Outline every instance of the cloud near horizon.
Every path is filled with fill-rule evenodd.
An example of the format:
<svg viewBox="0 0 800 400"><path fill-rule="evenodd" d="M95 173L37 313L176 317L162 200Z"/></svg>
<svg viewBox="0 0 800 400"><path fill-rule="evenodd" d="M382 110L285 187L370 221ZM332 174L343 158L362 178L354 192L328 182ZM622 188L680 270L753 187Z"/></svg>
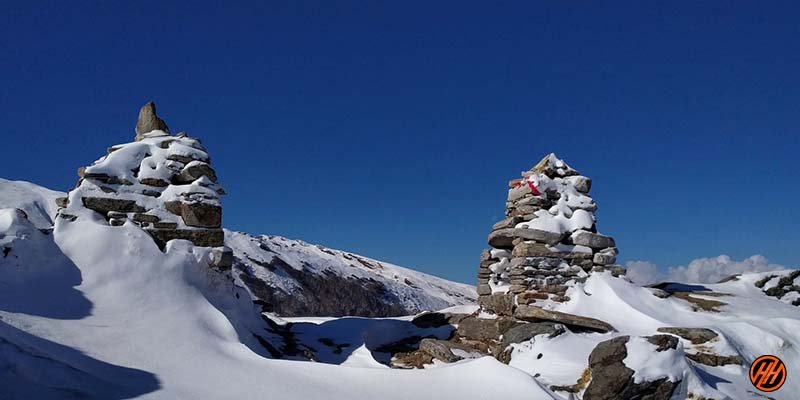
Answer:
<svg viewBox="0 0 800 400"><path fill-rule="evenodd" d="M627 275L633 282L644 285L666 281L689 283L715 283L728 276L740 273L751 273L791 269L791 267L770 263L763 255L754 255L741 261L735 261L725 254L717 257L694 259L686 266L669 267L665 274L656 265L648 261L630 261L626 263Z"/></svg>

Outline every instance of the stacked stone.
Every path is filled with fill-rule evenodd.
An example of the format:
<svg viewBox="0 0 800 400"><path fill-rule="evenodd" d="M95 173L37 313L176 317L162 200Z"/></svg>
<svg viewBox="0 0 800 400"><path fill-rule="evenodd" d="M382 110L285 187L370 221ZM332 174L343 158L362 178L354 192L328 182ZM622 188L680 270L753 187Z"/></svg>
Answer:
<svg viewBox="0 0 800 400"><path fill-rule="evenodd" d="M577 282L583 282L590 272L610 270L615 276L624 273L624 269L615 263L618 252L613 238L597 233L595 222L596 205L589 195L592 180L581 175L553 154L549 154L530 170L523 173L521 178L510 181L506 206L506 218L494 225L488 239L491 248L482 252L478 274L478 288L479 302L484 310L508 316L516 305L568 301L566 290Z"/></svg>
<svg viewBox="0 0 800 400"><path fill-rule="evenodd" d="M138 226L152 236L156 244L163 250L167 242L174 239L187 239L197 246L218 248L212 251L212 265L221 268L230 268L232 261L232 251L224 247L224 233L221 228L222 212L220 196L226 193L217 182L217 176L210 164L210 157L200 141L183 133L171 136L165 122L156 115L155 105L151 102L141 108L136 127L135 142L109 147L108 154L91 165L78 170L79 182L66 198L57 199L60 217L74 221L81 213L82 209L92 210L100 214L110 226L122 226L128 223Z"/></svg>

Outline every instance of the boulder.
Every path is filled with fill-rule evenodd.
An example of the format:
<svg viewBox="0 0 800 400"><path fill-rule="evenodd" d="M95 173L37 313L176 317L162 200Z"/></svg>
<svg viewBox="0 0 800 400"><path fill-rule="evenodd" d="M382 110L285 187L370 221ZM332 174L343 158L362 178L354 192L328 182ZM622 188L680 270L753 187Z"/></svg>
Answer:
<svg viewBox="0 0 800 400"><path fill-rule="evenodd" d="M143 178L139 180L140 183L147 186L160 187L166 187L170 185L167 181L157 178Z"/></svg>
<svg viewBox="0 0 800 400"><path fill-rule="evenodd" d="M514 295L503 293L498 293L485 296L478 296L478 304L485 310L499 315L508 316L512 316L514 305Z"/></svg>
<svg viewBox="0 0 800 400"><path fill-rule="evenodd" d="M602 249L611 247L615 247L615 242L613 238L603 235L583 230L579 230L572 234L572 240L574 244L586 246L595 249Z"/></svg>
<svg viewBox="0 0 800 400"><path fill-rule="evenodd" d="M490 288L492 287L487 284L483 283L477 285L477 293L479 296L482 295L488 295L492 293L492 289Z"/></svg>
<svg viewBox="0 0 800 400"><path fill-rule="evenodd" d="M546 335L550 338L560 335L565 331L562 325L550 322L533 322L514 326L504 333L502 339L502 346L505 348L512 344L528 341L538 335Z"/></svg>
<svg viewBox="0 0 800 400"><path fill-rule="evenodd" d="M657 346L656 352L659 352L677 348L678 343L678 339L674 336L670 335L654 335L646 337L648 342Z"/></svg>
<svg viewBox="0 0 800 400"><path fill-rule="evenodd" d="M533 322L546 321L557 322L568 326L605 333L616 330L610 324L593 318L579 316L550 310L546 310L536 306L530 305L518 305L514 313L514 317L520 320Z"/></svg>
<svg viewBox="0 0 800 400"><path fill-rule="evenodd" d="M503 249L511 249L515 246L513 244L515 229L511 228L505 228L497 230L491 232L488 237L488 244L494 248Z"/></svg>
<svg viewBox="0 0 800 400"><path fill-rule="evenodd" d="M666 400L671 398L673 392L677 386L678 382L672 382L665 378L649 382L635 383L633 377L634 371L628 368L623 361L627 356L627 350L626 345L629 339L628 335L615 338L599 343L589 356L589 365L591 380L583 395L583 400L608 400L631 399Z"/></svg>
<svg viewBox="0 0 800 400"><path fill-rule="evenodd" d="M610 252L599 252L594 254L593 259L593 263L600 265L608 265L616 263L616 255Z"/></svg>
<svg viewBox="0 0 800 400"><path fill-rule="evenodd" d="M166 123L162 119L157 116L156 109L154 102L149 102L141 107L138 118L135 130L136 134L135 140L138 141L143 139L147 133L155 130L159 130L169 134L169 129Z"/></svg>
<svg viewBox="0 0 800 400"><path fill-rule="evenodd" d="M508 317L500 317L492 319L485 319L471 316L465 318L459 322L457 330L458 335L467 339L483 341L488 340L498 340L507 330L520 323Z"/></svg>
<svg viewBox="0 0 800 400"><path fill-rule="evenodd" d="M666 333L678 336L689 341L694 345L705 343L719 336L715 331L705 328L692 328L670 327L662 327L657 329L658 332Z"/></svg>
<svg viewBox="0 0 800 400"><path fill-rule="evenodd" d="M64 208L68 207L69 201L68 197L59 197L55 199L55 204L60 208Z"/></svg>
<svg viewBox="0 0 800 400"><path fill-rule="evenodd" d="M192 227L213 228L217 228L221 226L222 212L222 208L216 205L199 202L189 203L182 203L180 205L180 214L185 224Z"/></svg>
<svg viewBox="0 0 800 400"><path fill-rule="evenodd" d="M452 352L449 342L429 338L421 339L419 350L429 354L434 358L447 363L457 362L463 358L456 355Z"/></svg>

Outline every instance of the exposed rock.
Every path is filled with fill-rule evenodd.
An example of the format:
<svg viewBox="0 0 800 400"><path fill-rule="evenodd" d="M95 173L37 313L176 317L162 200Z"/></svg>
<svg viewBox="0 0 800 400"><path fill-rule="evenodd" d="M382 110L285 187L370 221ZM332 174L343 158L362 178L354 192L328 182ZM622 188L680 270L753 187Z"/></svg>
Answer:
<svg viewBox="0 0 800 400"><path fill-rule="evenodd" d="M191 162L183 168L178 176L179 183L190 183L204 176L206 176L211 182L217 182L216 171L207 164L203 162L195 161L197 162Z"/></svg>
<svg viewBox="0 0 800 400"><path fill-rule="evenodd" d="M55 202L58 207L63 208L67 207L69 203L69 201L68 197L59 197L55 199Z"/></svg>
<svg viewBox="0 0 800 400"><path fill-rule="evenodd" d="M82 202L85 207L100 213L106 216L110 211L129 212L144 212L145 209L137 204L134 200L130 200L102 197L82 197Z"/></svg>
<svg viewBox="0 0 800 400"><path fill-rule="evenodd" d="M628 368L623 361L627 356L627 350L626 345L630 336L622 336L599 343L589 356L589 365L591 380L583 395L583 400L630 400L637 399L660 400L668 400L677 386L678 382L672 382L665 378L660 379L650 382L635 383L633 379L634 371Z"/></svg>
<svg viewBox="0 0 800 400"><path fill-rule="evenodd" d="M194 203L180 203L180 214L185 224L192 227L217 228L221 226L222 213L222 209L220 206L199 202Z"/></svg>
<svg viewBox="0 0 800 400"><path fill-rule="evenodd" d="M551 338L559 335L565 331L563 326L561 325L550 322L532 322L534 323L529 323L517 325L511 328L503 334L502 345L505 348L512 344L524 342L529 340L538 335L544 334Z"/></svg>
<svg viewBox="0 0 800 400"><path fill-rule="evenodd" d="M595 249L602 249L611 247L615 247L615 243L614 239L608 236L581 230L573 233L572 240L574 244L586 246Z"/></svg>
<svg viewBox="0 0 800 400"><path fill-rule="evenodd" d="M182 239L192 241L196 246L211 247L218 247L224 245L224 233L222 229L145 229L155 240L159 247L163 249L167 241L175 239Z"/></svg>
<svg viewBox="0 0 800 400"><path fill-rule="evenodd" d="M560 251L554 248L549 248L544 244L531 241L529 242L523 242L517 245L513 248L512 255L514 257L553 257L565 259L592 259L592 253L578 252L572 252Z"/></svg>
<svg viewBox="0 0 800 400"><path fill-rule="evenodd" d="M487 295L491 294L492 290L489 284L478 284L477 287L477 293L479 296L482 295Z"/></svg>
<svg viewBox="0 0 800 400"><path fill-rule="evenodd" d="M155 130L159 130L169 134L169 130L166 123L162 119L157 116L156 109L154 102L149 102L141 107L138 118L135 131L136 133L136 141L142 140L145 136L148 133Z"/></svg>
<svg viewBox="0 0 800 400"><path fill-rule="evenodd" d="M514 233L514 229L510 228L506 228L493 231L488 237L488 244L495 248L502 249L511 249L515 246L513 245Z"/></svg>
<svg viewBox="0 0 800 400"><path fill-rule="evenodd" d="M737 355L726 356L722 356L715 354L703 352L697 353L686 353L685 356L695 362L710 366L722 366L731 364L736 365L741 365L744 363L742 357Z"/></svg>
<svg viewBox="0 0 800 400"><path fill-rule="evenodd" d="M139 213L135 213L132 218L133 221L140 222L154 223L159 221L161 219L157 216L148 214Z"/></svg>
<svg viewBox="0 0 800 400"><path fill-rule="evenodd" d="M514 228L518 223L522 222L522 218L518 217L509 217L494 224L492 228L493 231L496 230L508 228Z"/></svg>
<svg viewBox="0 0 800 400"><path fill-rule="evenodd" d="M549 321L561 323L570 327L584 328L584 329L596 331L604 333L616 330L610 324L593 318L579 316L562 312L547 310L531 305L518 305L514 313L514 317L521 320L534 322L543 321Z"/></svg>
<svg viewBox="0 0 800 400"><path fill-rule="evenodd" d="M435 339L426 338L421 340L419 350L430 354L432 357L444 362L449 363L455 362L460 360L463 358L454 354L451 349L452 343Z"/></svg>
<svg viewBox="0 0 800 400"><path fill-rule="evenodd" d="M692 328L670 327L662 327L657 329L658 332L666 333L676 335L687 340L691 341L691 343L695 345L705 343L719 336L717 333L710 329L704 328Z"/></svg>
<svg viewBox="0 0 800 400"><path fill-rule="evenodd" d="M563 235L557 233L535 229L515 229L513 232L515 238L518 238L524 240L533 240L542 243L553 245L558 243L563 239Z"/></svg>
<svg viewBox="0 0 800 400"><path fill-rule="evenodd" d="M501 336L509 329L519 323L508 317L500 317L493 319L485 319L471 316L465 318L459 322L457 330L458 335L471 340L499 340Z"/></svg>
<svg viewBox="0 0 800 400"><path fill-rule="evenodd" d="M161 179L153 178L143 178L138 181L144 185L156 187L165 187L169 186L169 183Z"/></svg>
<svg viewBox="0 0 800 400"><path fill-rule="evenodd" d="M659 352L677 348L678 343L678 339L671 335L653 335L645 338L651 343L657 346L657 351Z"/></svg>
<svg viewBox="0 0 800 400"><path fill-rule="evenodd" d="M499 315L510 316L513 314L514 302L514 297L510 294L497 293L486 296L479 296L478 303L482 309L492 312Z"/></svg>

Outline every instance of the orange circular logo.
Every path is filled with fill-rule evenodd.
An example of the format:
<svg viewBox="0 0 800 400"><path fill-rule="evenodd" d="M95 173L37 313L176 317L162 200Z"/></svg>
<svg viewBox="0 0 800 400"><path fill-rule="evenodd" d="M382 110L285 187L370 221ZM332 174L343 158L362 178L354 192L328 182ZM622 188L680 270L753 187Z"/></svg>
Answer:
<svg viewBox="0 0 800 400"><path fill-rule="evenodd" d="M750 380L756 389L766 392L771 392L780 388L785 382L787 375L785 364L777 357L770 355L762 355L751 364L749 374Z"/></svg>

